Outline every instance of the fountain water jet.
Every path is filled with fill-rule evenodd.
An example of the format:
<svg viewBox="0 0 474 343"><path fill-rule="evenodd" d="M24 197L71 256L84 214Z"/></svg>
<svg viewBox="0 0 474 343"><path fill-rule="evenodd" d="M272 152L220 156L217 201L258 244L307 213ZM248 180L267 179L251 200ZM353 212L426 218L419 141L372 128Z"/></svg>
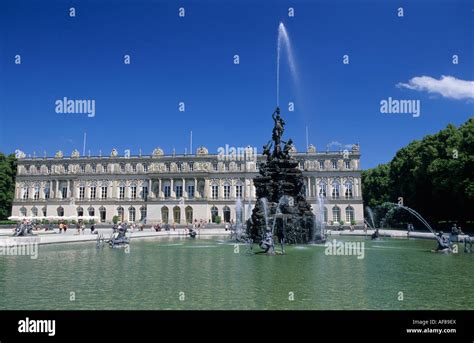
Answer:
<svg viewBox="0 0 474 343"><path fill-rule="evenodd" d="M288 33L284 24L281 21L278 27L277 50L277 60L276 83L276 103L278 107L279 105L280 79L280 63L281 51L282 45L285 45L290 71L296 84L297 81L297 70L295 60L293 54L289 37Z"/></svg>

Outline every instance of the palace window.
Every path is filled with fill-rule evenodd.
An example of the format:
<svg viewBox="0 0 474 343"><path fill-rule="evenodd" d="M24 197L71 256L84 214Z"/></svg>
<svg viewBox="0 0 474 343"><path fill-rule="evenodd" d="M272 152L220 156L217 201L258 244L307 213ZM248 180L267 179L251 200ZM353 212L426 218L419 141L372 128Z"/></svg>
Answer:
<svg viewBox="0 0 474 343"><path fill-rule="evenodd" d="M77 215L78 217L82 217L84 215L84 211L82 207L78 207L77 210Z"/></svg>
<svg viewBox="0 0 474 343"><path fill-rule="evenodd" d="M108 166L107 165L103 165L103 172L106 173L108 172Z"/></svg>
<svg viewBox="0 0 474 343"><path fill-rule="evenodd" d="M188 197L190 198L194 198L195 193L195 189L194 185L188 185L187 189L188 191Z"/></svg>
<svg viewBox="0 0 474 343"><path fill-rule="evenodd" d="M192 171L194 170L194 164L195 163L191 162L189 164L189 170Z"/></svg>
<svg viewBox="0 0 474 343"><path fill-rule="evenodd" d="M107 197L107 186L102 186L101 189L101 197L102 199L106 199Z"/></svg>
<svg viewBox="0 0 474 343"><path fill-rule="evenodd" d="M335 205L332 209L333 218L333 222L335 223L339 223L341 219L340 210L340 208L336 206Z"/></svg>
<svg viewBox="0 0 474 343"><path fill-rule="evenodd" d="M350 160L345 160L345 167L346 169L350 169Z"/></svg>
<svg viewBox="0 0 474 343"><path fill-rule="evenodd" d="M243 194L243 186L241 185L236 185L236 197L238 198L242 198Z"/></svg>
<svg viewBox="0 0 474 343"><path fill-rule="evenodd" d="M181 185L176 185L175 188L175 193L177 198L181 198L183 195L183 186Z"/></svg>
<svg viewBox="0 0 474 343"><path fill-rule="evenodd" d="M85 165L80 165L80 169L81 173L85 173Z"/></svg>
<svg viewBox="0 0 474 343"><path fill-rule="evenodd" d="M337 169L337 161L336 160L332 160L332 169Z"/></svg>
<svg viewBox="0 0 474 343"><path fill-rule="evenodd" d="M90 199L95 199L96 197L96 187L94 186L92 186L90 190Z"/></svg>
<svg viewBox="0 0 474 343"><path fill-rule="evenodd" d="M29 188L27 187L23 187L22 190L22 199L25 200L29 198Z"/></svg>
<svg viewBox="0 0 474 343"><path fill-rule="evenodd" d="M79 187L79 199L81 199L81 200L85 198L85 188L86 187L83 186Z"/></svg>
<svg viewBox="0 0 474 343"><path fill-rule="evenodd" d="M212 199L217 199L219 195L219 189L218 185L212 185Z"/></svg>
<svg viewBox="0 0 474 343"><path fill-rule="evenodd" d="M135 220L135 216L136 212L134 207L130 207L129 210L129 220L130 222L134 222Z"/></svg>
<svg viewBox="0 0 474 343"><path fill-rule="evenodd" d="M348 199L353 198L353 186L351 182L347 182L345 185L345 198Z"/></svg>
<svg viewBox="0 0 474 343"><path fill-rule="evenodd" d="M324 162L325 161L321 160L319 162L319 169L323 170L324 168Z"/></svg>
<svg viewBox="0 0 474 343"><path fill-rule="evenodd" d="M327 195L327 187L326 183L322 182L321 184L320 182L319 189L319 196L322 197L326 197Z"/></svg>
<svg viewBox="0 0 474 343"><path fill-rule="evenodd" d="M23 216L27 216L27 209L24 207L23 206L20 210L20 215Z"/></svg>
<svg viewBox="0 0 474 343"><path fill-rule="evenodd" d="M148 196L148 187L146 186L142 186L142 199L147 200Z"/></svg>
<svg viewBox="0 0 474 343"><path fill-rule="evenodd" d="M40 190L39 186L35 186L34 191L34 199L37 200L39 199L40 191Z"/></svg>
<svg viewBox="0 0 474 343"><path fill-rule="evenodd" d="M148 172L148 165L146 164L144 164L143 167L144 172Z"/></svg>
<svg viewBox="0 0 474 343"><path fill-rule="evenodd" d="M182 165L183 164L179 163L177 165L177 169L180 173L182 170Z"/></svg>
<svg viewBox="0 0 474 343"><path fill-rule="evenodd" d="M225 184L223 188L224 188L224 199L229 199L230 197L230 190L231 188L229 184Z"/></svg>
<svg viewBox="0 0 474 343"><path fill-rule="evenodd" d="M119 199L124 199L125 197L125 186L120 186L119 189Z"/></svg>
<svg viewBox="0 0 474 343"><path fill-rule="evenodd" d="M332 185L332 198L334 199L338 199L340 195L340 186L338 182L334 182Z"/></svg>
<svg viewBox="0 0 474 343"><path fill-rule="evenodd" d="M37 217L38 215L38 209L35 207L34 206L31 210L32 214L33 217Z"/></svg>
<svg viewBox="0 0 474 343"><path fill-rule="evenodd" d="M44 193L45 199L49 199L50 197L50 191L49 187L47 187L44 189Z"/></svg>
<svg viewBox="0 0 474 343"><path fill-rule="evenodd" d="M218 170L218 165L219 164L215 163L213 165L213 170L216 171Z"/></svg>
<svg viewBox="0 0 474 343"><path fill-rule="evenodd" d="M123 174L125 171L125 166L126 165L122 164L120 166L120 170Z"/></svg>
<svg viewBox="0 0 474 343"><path fill-rule="evenodd" d="M69 172L69 167L66 163L64 166L64 172L67 173Z"/></svg>
<svg viewBox="0 0 474 343"><path fill-rule="evenodd" d="M65 199L67 198L68 189L65 185L63 188L62 186L62 198Z"/></svg>
<svg viewBox="0 0 474 343"><path fill-rule="evenodd" d="M137 171L137 167L136 164L132 164L132 172L136 173L135 172Z"/></svg>
<svg viewBox="0 0 474 343"><path fill-rule="evenodd" d="M135 186L131 186L130 189L131 193L131 197L132 199L136 199L137 195L137 187Z"/></svg>
<svg viewBox="0 0 474 343"><path fill-rule="evenodd" d="M169 185L165 185L167 186L164 186L164 196L165 198L169 198L170 196L171 187Z"/></svg>
<svg viewBox="0 0 474 343"><path fill-rule="evenodd" d="M166 163L165 166L167 172L170 172L170 163Z"/></svg>
<svg viewBox="0 0 474 343"><path fill-rule="evenodd" d="M351 223L355 220L354 211L353 207L349 206L347 207L346 208L346 222Z"/></svg>
<svg viewBox="0 0 474 343"><path fill-rule="evenodd" d="M94 163L91 167L92 171L92 173L96 173L96 169L97 171L96 166Z"/></svg>

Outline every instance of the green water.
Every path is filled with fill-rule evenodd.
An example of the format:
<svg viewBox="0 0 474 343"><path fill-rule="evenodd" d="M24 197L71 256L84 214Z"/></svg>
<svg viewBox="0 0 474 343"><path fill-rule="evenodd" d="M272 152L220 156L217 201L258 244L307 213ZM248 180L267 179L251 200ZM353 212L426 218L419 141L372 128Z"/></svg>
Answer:
<svg viewBox="0 0 474 343"><path fill-rule="evenodd" d="M324 246L302 246L288 247L286 256L248 255L245 246L239 246L241 252L235 253L233 244L228 243L224 237L197 240L173 238L133 241L129 254L122 249L105 248L97 250L94 243L40 246L38 259L33 260L26 256L0 256L0 309L301 309L474 309L474 291L472 285L474 254L463 253L448 255L428 252L435 246L435 241L386 239L372 242L363 238L349 239L365 242L365 255L363 259L352 256L326 256ZM399 301L399 292L403 292L403 301ZM350 238L337 238L344 241Z"/></svg>

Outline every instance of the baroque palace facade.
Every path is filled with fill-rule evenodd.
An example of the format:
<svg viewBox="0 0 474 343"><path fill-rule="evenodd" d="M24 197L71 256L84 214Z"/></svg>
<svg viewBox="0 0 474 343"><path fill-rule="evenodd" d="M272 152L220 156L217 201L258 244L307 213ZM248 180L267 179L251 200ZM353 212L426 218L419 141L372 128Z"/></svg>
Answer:
<svg viewBox="0 0 474 343"><path fill-rule="evenodd" d="M200 147L194 155L165 155L162 149L156 148L151 156L119 156L114 148L109 156L98 156L94 157L80 156L78 151L74 150L70 157L65 157L60 150L54 157L34 158L19 155L15 196L11 215L36 217L57 216L95 216L102 222L110 223L115 215L119 220L131 222L183 224L192 222L196 219L215 222L219 216L223 222L236 222L236 204L241 202L243 220L248 218L255 202L255 188L252 180L258 173L258 162L264 158L250 147L243 150L243 155L226 156L210 154L205 147ZM363 207L361 187L360 152L358 145L354 145L351 150L317 152L311 144L306 153L297 152L295 148L291 155L297 160L305 178L305 193L315 213L321 207L324 220L329 224L363 224Z"/></svg>

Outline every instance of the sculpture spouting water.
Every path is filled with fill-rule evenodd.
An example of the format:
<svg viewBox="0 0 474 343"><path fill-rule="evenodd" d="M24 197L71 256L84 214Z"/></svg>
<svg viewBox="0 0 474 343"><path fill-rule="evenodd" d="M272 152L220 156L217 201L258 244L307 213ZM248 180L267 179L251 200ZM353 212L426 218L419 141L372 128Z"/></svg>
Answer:
<svg viewBox="0 0 474 343"><path fill-rule="evenodd" d="M256 191L257 200L251 216L247 223L247 234L255 242L259 242L260 247L270 252L274 251L274 237L276 237L283 248L283 244L309 243L313 239L314 221L314 216L310 205L305 198L303 175L298 166L298 162L290 154L294 144L290 138L286 141L282 141L285 123L280 114L278 106L272 115L274 122L274 127L272 131L272 139L263 148L264 161L259 164L259 174L254 180Z"/></svg>

